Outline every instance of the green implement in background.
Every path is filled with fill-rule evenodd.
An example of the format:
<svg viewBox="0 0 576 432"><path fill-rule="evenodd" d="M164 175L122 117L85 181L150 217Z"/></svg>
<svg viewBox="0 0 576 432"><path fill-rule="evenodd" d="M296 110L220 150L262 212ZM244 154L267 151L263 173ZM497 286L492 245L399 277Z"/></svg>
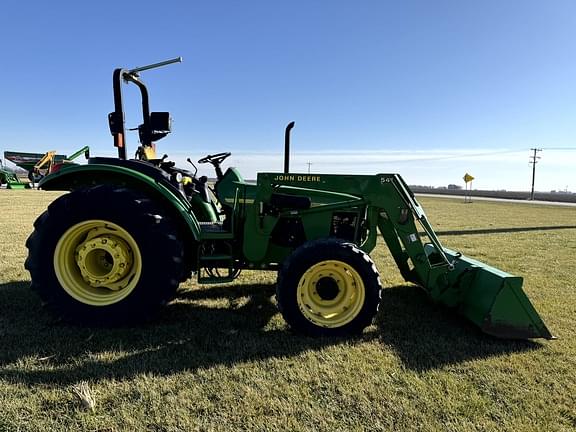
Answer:
<svg viewBox="0 0 576 432"><path fill-rule="evenodd" d="M16 165L28 171L32 171L34 167L45 155L44 153L14 152L16 151L4 151L4 158L10 161ZM58 154L60 155L55 155L54 160L56 162L61 162L67 159L66 155Z"/></svg>
<svg viewBox="0 0 576 432"><path fill-rule="evenodd" d="M21 182L17 175L17 174L3 166L1 158L0 160L0 186L5 185L7 189L23 189L29 186L27 183Z"/></svg>

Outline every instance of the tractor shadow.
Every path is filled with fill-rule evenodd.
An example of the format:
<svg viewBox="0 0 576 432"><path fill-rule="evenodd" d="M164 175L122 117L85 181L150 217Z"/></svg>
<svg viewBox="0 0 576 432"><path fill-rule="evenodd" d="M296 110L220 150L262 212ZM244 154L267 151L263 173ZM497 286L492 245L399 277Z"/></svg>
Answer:
<svg viewBox="0 0 576 432"><path fill-rule="evenodd" d="M275 284L260 284L219 286L182 292L150 322L136 327L106 328L93 328L73 326L56 321L41 306L36 295L30 291L28 281L0 285L0 379L31 384L68 385L84 380L96 380L104 378L124 379L144 373L170 375L179 372L279 357L292 357L304 352L351 341L343 338L312 338L299 336L291 333L281 318L273 301Z"/></svg>
<svg viewBox="0 0 576 432"><path fill-rule="evenodd" d="M381 342L395 351L407 368L420 371L439 368L472 360L535 350L542 348L540 343L527 340L511 340L499 339L485 334L463 317L457 315L446 307L432 303L426 294L421 288L411 285L402 285L383 289L382 299L376 321L378 329L378 337Z"/></svg>
<svg viewBox="0 0 576 432"><path fill-rule="evenodd" d="M285 325L274 303L274 284L239 284L184 291L151 322L137 327L109 328L92 328L72 326L56 321L41 306L36 295L30 292L27 281L0 285L0 378L27 384L68 385L84 380L96 380L105 378L124 379L144 373L165 375L222 365L229 365L266 359L289 357L335 345L380 342L384 349L394 350L407 368L418 370L433 369L474 359L537 349L540 344L523 341L501 341L482 334L462 319L452 316L445 310L431 304L420 288L402 285L384 290L376 328L372 327L360 338L312 338L295 335Z"/></svg>

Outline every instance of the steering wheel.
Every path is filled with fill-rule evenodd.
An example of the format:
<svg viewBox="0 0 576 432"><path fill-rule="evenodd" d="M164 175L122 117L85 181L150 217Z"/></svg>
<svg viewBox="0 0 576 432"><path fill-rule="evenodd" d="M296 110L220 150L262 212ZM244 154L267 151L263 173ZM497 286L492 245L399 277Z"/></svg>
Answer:
<svg viewBox="0 0 576 432"><path fill-rule="evenodd" d="M208 155L198 160L199 165L200 164L208 163L215 164L219 164L231 155L231 153L229 152L224 152L215 154L211 155Z"/></svg>

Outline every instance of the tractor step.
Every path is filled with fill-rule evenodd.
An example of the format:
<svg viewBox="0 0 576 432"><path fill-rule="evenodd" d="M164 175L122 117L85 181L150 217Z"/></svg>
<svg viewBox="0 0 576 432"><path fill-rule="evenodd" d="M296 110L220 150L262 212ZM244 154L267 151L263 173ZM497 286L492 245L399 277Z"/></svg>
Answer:
<svg viewBox="0 0 576 432"><path fill-rule="evenodd" d="M227 283L233 281L237 275L234 265L235 263L232 253L232 246L226 242L222 242L219 251L213 251L205 246L200 245L198 252L198 265L197 280L199 284L206 284ZM210 224L202 223L201 227L212 227L222 224ZM207 251L216 252L206 254ZM225 249L221 247L225 245Z"/></svg>
<svg viewBox="0 0 576 432"><path fill-rule="evenodd" d="M201 284L216 284L229 283L234 281L235 279L234 277L214 276L207 275L209 276L198 277L198 283Z"/></svg>
<svg viewBox="0 0 576 432"><path fill-rule="evenodd" d="M199 257L201 262L206 261L222 261L231 262L232 258L232 256L228 255L220 254L222 255L212 255Z"/></svg>
<svg viewBox="0 0 576 432"><path fill-rule="evenodd" d="M233 239L233 233L225 229L222 222L199 222L203 238L208 239Z"/></svg>
<svg viewBox="0 0 576 432"><path fill-rule="evenodd" d="M215 255L201 256L199 259L199 270L197 274L199 284L211 284L232 282L235 278L234 273L234 263L232 255L221 255ZM222 269L226 274L219 274Z"/></svg>
<svg viewBox="0 0 576 432"><path fill-rule="evenodd" d="M203 232L226 232L223 227L223 223L221 222L199 222L200 227Z"/></svg>

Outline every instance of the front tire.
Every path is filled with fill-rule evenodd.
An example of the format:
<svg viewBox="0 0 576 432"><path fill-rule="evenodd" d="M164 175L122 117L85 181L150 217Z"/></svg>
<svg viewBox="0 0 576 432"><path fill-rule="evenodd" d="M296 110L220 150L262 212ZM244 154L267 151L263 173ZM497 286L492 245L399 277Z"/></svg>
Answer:
<svg viewBox="0 0 576 432"><path fill-rule="evenodd" d="M48 208L35 222L35 230L27 241L29 253L25 266L31 274L31 288L38 293L48 308L66 321L87 325L112 325L132 323L150 318L159 307L172 299L178 287L182 263L183 247L177 236L177 230L161 208L144 194L125 188L103 185L74 191L57 199Z"/></svg>
<svg viewBox="0 0 576 432"><path fill-rule="evenodd" d="M293 330L310 336L336 336L360 334L366 326L370 325L378 309L380 299L381 285L378 272L373 262L368 255L358 248L355 244L334 238L328 238L308 242L296 249L285 261L279 272L277 287L277 301L283 317Z"/></svg>

